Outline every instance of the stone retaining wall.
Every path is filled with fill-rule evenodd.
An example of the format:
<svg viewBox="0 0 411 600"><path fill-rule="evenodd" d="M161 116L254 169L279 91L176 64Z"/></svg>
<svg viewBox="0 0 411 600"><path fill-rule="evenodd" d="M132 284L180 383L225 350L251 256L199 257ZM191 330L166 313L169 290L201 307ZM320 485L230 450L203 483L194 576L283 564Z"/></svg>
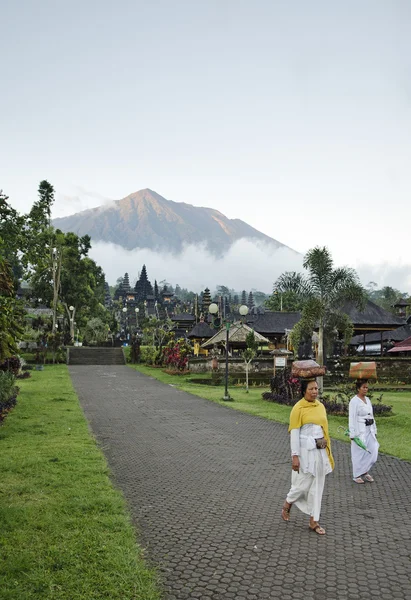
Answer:
<svg viewBox="0 0 411 600"><path fill-rule="evenodd" d="M225 357L221 357L214 359L208 357L206 358L189 358L189 369L191 373L207 373L215 371L225 373ZM262 373L273 374L273 357L256 357L249 366L249 373ZM229 358L228 367L229 373L241 373L246 371L246 366L244 360L241 358ZM217 369L213 368L213 360L217 361Z"/></svg>
<svg viewBox="0 0 411 600"><path fill-rule="evenodd" d="M411 357L400 358L382 357L371 357L355 356L353 357L347 357L331 358L326 360L327 372L325 379L325 383L331 383L346 382L348 379L349 368L351 362L363 362L375 361L377 364L377 376L379 381L384 382L396 383L403 382L411 385ZM207 357L189 359L189 368L190 372L195 373L225 372L225 357L221 357L214 359ZM260 373L273 374L273 357L258 357L252 361L249 367L249 373ZM244 360L241 358L229 358L228 367L229 373L245 373L246 367ZM287 366L291 366L293 360L287 360ZM217 365L216 370L213 366L213 360L215 360Z"/></svg>
<svg viewBox="0 0 411 600"><path fill-rule="evenodd" d="M411 357L398 358L398 357L393 358L385 356L383 357L373 357L356 356L352 357L344 357L329 359L326 361L327 369L327 373L324 380L331 383L343 382L348 380L349 367L351 362L368 362L372 361L376 362L377 370L377 377L378 381L383 382L398 383L402 382L407 384L411 383Z"/></svg>

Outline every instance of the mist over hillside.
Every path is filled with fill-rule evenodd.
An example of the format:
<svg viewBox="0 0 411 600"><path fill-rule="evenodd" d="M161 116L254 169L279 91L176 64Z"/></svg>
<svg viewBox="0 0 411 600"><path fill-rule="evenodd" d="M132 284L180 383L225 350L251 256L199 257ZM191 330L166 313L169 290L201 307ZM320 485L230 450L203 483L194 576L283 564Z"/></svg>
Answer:
<svg viewBox="0 0 411 600"><path fill-rule="evenodd" d="M98 242L93 244L90 256L100 264L105 272L107 281L113 286L118 278L128 272L131 280L136 277L145 263L151 283L165 279L173 285L177 283L182 287L195 291L202 291L205 287L214 288L218 285L222 285L239 290L246 289L255 289L271 294L274 282L284 270L302 270L302 255L290 250L286 247L273 249L271 245L259 244L243 239L234 243L224 256L217 258L207 250L205 245L186 245L179 256L165 252L157 252L147 249L128 251L117 245Z"/></svg>

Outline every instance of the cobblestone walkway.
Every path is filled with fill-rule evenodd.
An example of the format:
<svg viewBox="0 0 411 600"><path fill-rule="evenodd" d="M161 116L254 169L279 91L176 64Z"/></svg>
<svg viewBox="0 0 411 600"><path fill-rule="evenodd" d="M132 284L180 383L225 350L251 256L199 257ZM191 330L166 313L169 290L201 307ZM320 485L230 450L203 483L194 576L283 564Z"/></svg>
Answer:
<svg viewBox="0 0 411 600"><path fill-rule="evenodd" d="M290 483L289 439L285 426L241 413L177 390L124 366L71 366L71 377L90 425L106 456L116 483L127 499L148 559L159 568L166 600L208 599L219 600L259 600L279 598L286 600L364 600L374 598L411 600L411 513L410 508L411 464L382 455L373 471L376 483L359 486L351 481L348 444L333 442L336 471L327 477L321 522L328 532L324 537L308 531L308 518L294 507L289 524L280 519L280 509Z"/></svg>

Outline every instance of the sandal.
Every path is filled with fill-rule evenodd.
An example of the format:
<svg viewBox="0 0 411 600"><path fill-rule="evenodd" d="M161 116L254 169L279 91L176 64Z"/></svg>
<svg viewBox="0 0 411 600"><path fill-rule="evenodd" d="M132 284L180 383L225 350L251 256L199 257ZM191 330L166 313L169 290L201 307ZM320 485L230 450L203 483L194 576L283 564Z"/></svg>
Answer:
<svg viewBox="0 0 411 600"><path fill-rule="evenodd" d="M321 527L319 523L315 523L314 526L309 525L310 532L311 530L319 535L325 535L325 530Z"/></svg>
<svg viewBox="0 0 411 600"><path fill-rule="evenodd" d="M364 475L364 479L369 482L374 482L374 478L368 473Z"/></svg>
<svg viewBox="0 0 411 600"><path fill-rule="evenodd" d="M359 476L359 477L353 479L354 482L358 484L363 484L365 483L363 479Z"/></svg>
<svg viewBox="0 0 411 600"><path fill-rule="evenodd" d="M287 522L289 521L289 515L291 508L292 504L285 502L282 508L282 510L281 515L283 520ZM288 504L288 507L285 505Z"/></svg>

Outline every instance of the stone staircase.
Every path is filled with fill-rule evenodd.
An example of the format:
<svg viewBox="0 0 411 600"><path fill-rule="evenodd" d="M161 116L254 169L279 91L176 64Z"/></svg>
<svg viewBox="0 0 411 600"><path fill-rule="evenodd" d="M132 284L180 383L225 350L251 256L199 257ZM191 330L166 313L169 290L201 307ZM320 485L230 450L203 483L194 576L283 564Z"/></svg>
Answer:
<svg viewBox="0 0 411 600"><path fill-rule="evenodd" d="M125 365L125 359L122 348L108 347L69 347L67 350L67 364L72 365Z"/></svg>

